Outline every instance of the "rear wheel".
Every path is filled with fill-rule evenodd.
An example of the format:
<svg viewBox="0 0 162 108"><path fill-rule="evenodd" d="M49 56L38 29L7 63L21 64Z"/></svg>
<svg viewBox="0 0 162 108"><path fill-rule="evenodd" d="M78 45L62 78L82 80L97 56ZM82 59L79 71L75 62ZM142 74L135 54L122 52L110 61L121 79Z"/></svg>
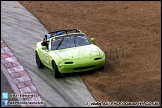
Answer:
<svg viewBox="0 0 162 108"><path fill-rule="evenodd" d="M38 52L35 52L36 62L38 68L44 68L44 66L41 61L37 53Z"/></svg>
<svg viewBox="0 0 162 108"><path fill-rule="evenodd" d="M55 61L52 61L53 67L55 74L55 78L60 78L61 77L61 73L60 73L56 64Z"/></svg>

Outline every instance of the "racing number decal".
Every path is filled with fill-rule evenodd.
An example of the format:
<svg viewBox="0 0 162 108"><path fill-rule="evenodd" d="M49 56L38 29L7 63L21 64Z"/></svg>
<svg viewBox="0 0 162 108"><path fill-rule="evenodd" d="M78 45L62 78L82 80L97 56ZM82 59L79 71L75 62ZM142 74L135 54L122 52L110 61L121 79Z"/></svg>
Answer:
<svg viewBox="0 0 162 108"><path fill-rule="evenodd" d="M46 61L49 62L48 57L48 53L46 53Z"/></svg>

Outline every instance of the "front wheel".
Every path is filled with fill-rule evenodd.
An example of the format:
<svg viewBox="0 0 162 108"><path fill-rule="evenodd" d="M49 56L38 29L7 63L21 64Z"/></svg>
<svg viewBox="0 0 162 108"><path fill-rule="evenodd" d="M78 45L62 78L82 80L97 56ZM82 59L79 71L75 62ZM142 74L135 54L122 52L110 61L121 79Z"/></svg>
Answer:
<svg viewBox="0 0 162 108"><path fill-rule="evenodd" d="M55 78L60 78L61 77L61 73L59 71L57 66L55 62L53 60L52 65L53 63L53 68L55 72Z"/></svg>
<svg viewBox="0 0 162 108"><path fill-rule="evenodd" d="M104 70L105 66L101 66L103 67L99 67L100 70Z"/></svg>
<svg viewBox="0 0 162 108"><path fill-rule="evenodd" d="M44 66L41 61L36 51L35 53L36 59L36 63L38 68L44 68Z"/></svg>

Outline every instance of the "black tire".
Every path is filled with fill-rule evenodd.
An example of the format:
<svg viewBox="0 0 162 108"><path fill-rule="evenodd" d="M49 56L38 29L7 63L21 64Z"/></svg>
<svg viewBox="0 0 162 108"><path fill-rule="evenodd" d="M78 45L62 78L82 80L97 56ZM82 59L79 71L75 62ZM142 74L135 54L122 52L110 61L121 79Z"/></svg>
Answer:
<svg viewBox="0 0 162 108"><path fill-rule="evenodd" d="M41 61L37 53L38 52L35 52L36 62L38 68L44 68L44 66Z"/></svg>
<svg viewBox="0 0 162 108"><path fill-rule="evenodd" d="M52 61L53 67L55 74L55 78L60 78L61 77L61 73L60 73L56 64L55 61Z"/></svg>
<svg viewBox="0 0 162 108"><path fill-rule="evenodd" d="M104 70L105 66L103 66L98 69L100 70Z"/></svg>

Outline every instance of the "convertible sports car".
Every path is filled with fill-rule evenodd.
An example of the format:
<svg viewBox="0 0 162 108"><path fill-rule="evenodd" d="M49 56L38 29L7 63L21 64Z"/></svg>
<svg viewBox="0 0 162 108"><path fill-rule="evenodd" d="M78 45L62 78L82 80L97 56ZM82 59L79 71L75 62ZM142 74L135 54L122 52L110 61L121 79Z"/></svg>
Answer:
<svg viewBox="0 0 162 108"><path fill-rule="evenodd" d="M45 35L44 39L36 44L35 55L36 53L36 63L38 68L42 68L45 66L49 68L55 72L55 78L57 78L61 77L61 73L81 72L91 70L98 68L103 68L104 70L105 58L105 53L97 46L93 44L94 40L94 38L89 39L84 33L77 29L67 29L65 30L61 30L53 32L50 32Z"/></svg>

